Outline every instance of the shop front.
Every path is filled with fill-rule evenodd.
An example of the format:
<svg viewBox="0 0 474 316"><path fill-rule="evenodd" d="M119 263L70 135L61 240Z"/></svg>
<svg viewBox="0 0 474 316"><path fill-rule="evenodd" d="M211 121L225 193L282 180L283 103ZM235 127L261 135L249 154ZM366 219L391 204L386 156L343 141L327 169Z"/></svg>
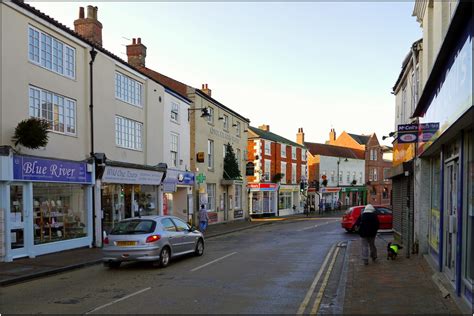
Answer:
<svg viewBox="0 0 474 316"><path fill-rule="evenodd" d="M365 205L367 202L367 189L363 186L352 186L350 187L341 187L339 198L340 203L339 204L341 207L346 208L353 206L361 205Z"/></svg>
<svg viewBox="0 0 474 316"><path fill-rule="evenodd" d="M278 184L274 183L252 183L247 185L247 188L249 192L249 204L250 216L262 215L273 216L277 214L278 203Z"/></svg>
<svg viewBox="0 0 474 316"><path fill-rule="evenodd" d="M163 184L163 215L171 215L176 216L188 222L192 220L194 207L193 206L193 189L195 181L195 177L194 173L190 172L171 169L168 169Z"/></svg>
<svg viewBox="0 0 474 316"><path fill-rule="evenodd" d="M94 177L93 170L93 164L83 161L72 161L11 154L0 158L0 208L4 210L2 214L5 225L1 254L4 261L11 261L16 258L27 257L33 258L40 255L92 245L92 186Z"/></svg>
<svg viewBox="0 0 474 316"><path fill-rule="evenodd" d="M123 219L140 216L157 215L163 215L163 194L161 186L166 169L158 167L133 165L122 163L107 163L103 171L101 179L96 181L96 208L102 210L102 223L101 232L109 233L116 223Z"/></svg>
<svg viewBox="0 0 474 316"><path fill-rule="evenodd" d="M320 210L325 211L333 210L338 206L339 200L339 193L342 189L339 187L322 187L321 189L320 187L321 198L319 208L320 206Z"/></svg>
<svg viewBox="0 0 474 316"><path fill-rule="evenodd" d="M279 194L278 205L279 209L278 212L278 216L285 216L303 212L303 206L301 205L300 186L298 185L289 185L281 184L279 190Z"/></svg>

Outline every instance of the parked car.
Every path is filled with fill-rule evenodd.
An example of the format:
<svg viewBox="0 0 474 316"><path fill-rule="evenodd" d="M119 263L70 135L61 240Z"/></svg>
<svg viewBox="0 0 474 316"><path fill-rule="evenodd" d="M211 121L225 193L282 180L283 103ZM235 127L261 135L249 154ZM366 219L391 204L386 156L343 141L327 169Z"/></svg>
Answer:
<svg viewBox="0 0 474 316"><path fill-rule="evenodd" d="M363 204L362 206L355 206L348 209L343 216L341 222L341 226L349 232L354 232L358 231L358 227L355 225L358 218L365 208ZM374 206L376 210L376 214L378 215L379 224L379 229L392 229L393 221L393 217L391 209L385 206Z"/></svg>
<svg viewBox="0 0 474 316"><path fill-rule="evenodd" d="M104 238L104 243L102 251L104 265L113 268L118 268L122 262L129 261L146 261L153 262L156 266L166 267L173 257L191 253L200 256L204 254L204 239L203 234L179 218L172 216L143 216L122 220L116 224L108 236Z"/></svg>

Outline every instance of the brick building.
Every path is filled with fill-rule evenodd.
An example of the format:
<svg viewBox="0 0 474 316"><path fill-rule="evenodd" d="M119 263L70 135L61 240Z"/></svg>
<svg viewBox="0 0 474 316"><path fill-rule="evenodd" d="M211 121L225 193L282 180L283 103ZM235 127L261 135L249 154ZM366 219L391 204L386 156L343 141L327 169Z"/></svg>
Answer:
<svg viewBox="0 0 474 316"><path fill-rule="evenodd" d="M248 140L248 161L253 162L255 166L255 171L254 176L248 176L249 202L249 211L251 215L264 215L262 214L285 215L302 211L305 199L300 190L300 183L307 181L307 167L306 150L304 146L291 141L285 138L270 132L270 125L263 125L258 128L249 127Z"/></svg>

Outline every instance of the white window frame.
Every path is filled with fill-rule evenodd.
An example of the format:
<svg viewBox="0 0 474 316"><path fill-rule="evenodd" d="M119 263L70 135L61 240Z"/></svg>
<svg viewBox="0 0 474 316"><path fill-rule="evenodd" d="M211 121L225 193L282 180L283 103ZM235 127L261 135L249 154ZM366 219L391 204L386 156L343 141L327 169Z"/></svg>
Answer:
<svg viewBox="0 0 474 316"><path fill-rule="evenodd" d="M143 151L143 143L142 139L143 133L143 123L123 117L123 116L115 115L115 142L117 147L139 151Z"/></svg>
<svg viewBox="0 0 474 316"><path fill-rule="evenodd" d="M223 128L226 130L230 129L229 128L229 119L228 115L224 114L223 115Z"/></svg>
<svg viewBox="0 0 474 316"><path fill-rule="evenodd" d="M359 172L359 183L362 184L363 184L363 173L361 172Z"/></svg>
<svg viewBox="0 0 474 316"><path fill-rule="evenodd" d="M179 103L177 103L172 101L171 104L170 118L172 122L178 123L179 121L179 110L180 106Z"/></svg>
<svg viewBox="0 0 474 316"><path fill-rule="evenodd" d="M265 155L270 156L271 154L271 142L266 140L264 140L264 151Z"/></svg>
<svg viewBox="0 0 474 316"><path fill-rule="evenodd" d="M302 181L304 176L305 180L307 180L306 173L306 165L301 165L301 179Z"/></svg>
<svg viewBox="0 0 474 316"><path fill-rule="evenodd" d="M29 116L46 120L50 125L49 131L56 133L72 136L75 136L77 132L77 106L76 100L57 94L53 92L30 85L28 90L29 100Z"/></svg>
<svg viewBox="0 0 474 316"><path fill-rule="evenodd" d="M225 159L227 148L227 144L223 144L223 158Z"/></svg>
<svg viewBox="0 0 474 316"><path fill-rule="evenodd" d="M214 124L214 108L209 106L207 107L209 116L207 118L208 123L213 124Z"/></svg>
<svg viewBox="0 0 474 316"><path fill-rule="evenodd" d="M43 68L51 71L60 75L71 79L75 79L76 71L76 52L75 48L56 38L30 25L28 27L28 57L29 61ZM70 52L74 53L71 56Z"/></svg>
<svg viewBox="0 0 474 316"><path fill-rule="evenodd" d="M373 170L375 169L371 168L370 167L369 174L369 181L373 181Z"/></svg>
<svg viewBox="0 0 474 316"><path fill-rule="evenodd" d="M235 200L234 209L237 210L241 210L242 208L242 185L238 184L236 184L235 187Z"/></svg>
<svg viewBox="0 0 474 316"><path fill-rule="evenodd" d="M285 144L281 144L281 151L280 149L281 153L280 154L282 158L286 158L286 149L287 149Z"/></svg>
<svg viewBox="0 0 474 316"><path fill-rule="evenodd" d="M306 161L306 150L302 149L301 150L301 159L302 161Z"/></svg>
<svg viewBox="0 0 474 316"><path fill-rule="evenodd" d="M286 167L287 163L285 162L281 162L281 168L280 173L283 174L281 181L281 183L286 184Z"/></svg>
<svg viewBox="0 0 474 316"><path fill-rule="evenodd" d="M331 171L331 183L336 183L335 178L335 171Z"/></svg>
<svg viewBox="0 0 474 316"><path fill-rule="evenodd" d="M207 154L208 158L208 169L214 169L214 141L209 139L208 140L208 150Z"/></svg>
<svg viewBox="0 0 474 316"><path fill-rule="evenodd" d="M264 165L265 169L264 170L264 181L270 181L271 171L271 161L269 160L265 160Z"/></svg>
<svg viewBox="0 0 474 316"><path fill-rule="evenodd" d="M171 166L176 167L178 167L179 163L179 134L172 132L170 134L170 160ZM175 158L173 157L175 154Z"/></svg>
<svg viewBox="0 0 474 316"><path fill-rule="evenodd" d="M292 146L291 148L292 152L292 159L295 160L297 159L296 151L296 147Z"/></svg>
<svg viewBox="0 0 474 316"><path fill-rule="evenodd" d="M241 156L241 150L242 149L238 148L236 150L236 158L239 172L240 170L241 172L241 161L242 163Z"/></svg>
<svg viewBox="0 0 474 316"><path fill-rule="evenodd" d="M377 168L374 168L373 171L373 181L378 181L378 179Z"/></svg>
<svg viewBox="0 0 474 316"><path fill-rule="evenodd" d="M236 133L237 137L241 137L241 124L238 120L236 123Z"/></svg>
<svg viewBox="0 0 474 316"><path fill-rule="evenodd" d="M214 183L209 183L207 184L207 188L208 202L208 210L215 211L216 211L216 184Z"/></svg>
<svg viewBox="0 0 474 316"><path fill-rule="evenodd" d="M292 184L296 184L297 174L296 163L292 163L292 171L291 182Z"/></svg>
<svg viewBox="0 0 474 316"><path fill-rule="evenodd" d="M138 107L142 108L143 107L142 103L143 87L142 83L118 71L115 71L115 97L119 100L132 105Z"/></svg>

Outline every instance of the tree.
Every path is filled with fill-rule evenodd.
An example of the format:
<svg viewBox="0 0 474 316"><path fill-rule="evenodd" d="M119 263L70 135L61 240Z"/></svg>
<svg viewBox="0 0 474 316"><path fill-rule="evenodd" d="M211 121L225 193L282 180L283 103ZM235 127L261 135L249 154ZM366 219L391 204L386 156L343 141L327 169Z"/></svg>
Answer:
<svg viewBox="0 0 474 316"><path fill-rule="evenodd" d="M233 150L233 147L232 147L229 142L226 146L226 152L224 160L224 173L223 175L224 179L228 180L232 180L241 179L241 175L236 157Z"/></svg>
<svg viewBox="0 0 474 316"><path fill-rule="evenodd" d="M48 136L50 125L48 122L42 119L32 117L22 121L18 123L13 135L12 140L15 146L21 145L27 148L33 149L37 149L41 147L45 147L49 140L49 136Z"/></svg>

